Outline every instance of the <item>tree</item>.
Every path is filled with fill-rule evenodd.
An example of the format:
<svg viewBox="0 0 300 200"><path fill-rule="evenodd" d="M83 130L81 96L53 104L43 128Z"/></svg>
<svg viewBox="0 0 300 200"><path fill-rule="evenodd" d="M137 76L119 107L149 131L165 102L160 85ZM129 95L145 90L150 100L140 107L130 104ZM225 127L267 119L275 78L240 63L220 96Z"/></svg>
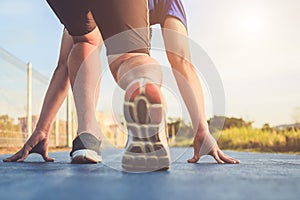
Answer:
<svg viewBox="0 0 300 200"><path fill-rule="evenodd" d="M268 124L270 123L266 123L262 126L261 130L262 128L262 131L269 131L269 132L273 130L273 128Z"/></svg>
<svg viewBox="0 0 300 200"><path fill-rule="evenodd" d="M189 138L193 137L194 133L193 129L191 124L187 124L183 119L179 118L168 118L168 123L167 121L168 129L168 133L170 138L175 135L176 136L183 136Z"/></svg>
<svg viewBox="0 0 300 200"><path fill-rule="evenodd" d="M18 124L14 124L14 119L10 117L7 115L0 115L0 130L5 131L3 130L15 131L19 131L19 126Z"/></svg>
<svg viewBox="0 0 300 200"><path fill-rule="evenodd" d="M241 118L239 118L231 117L231 118L223 116L215 116L207 121L210 126L210 131L213 132L223 129L238 128L244 127L249 128L251 128L253 122L247 122Z"/></svg>

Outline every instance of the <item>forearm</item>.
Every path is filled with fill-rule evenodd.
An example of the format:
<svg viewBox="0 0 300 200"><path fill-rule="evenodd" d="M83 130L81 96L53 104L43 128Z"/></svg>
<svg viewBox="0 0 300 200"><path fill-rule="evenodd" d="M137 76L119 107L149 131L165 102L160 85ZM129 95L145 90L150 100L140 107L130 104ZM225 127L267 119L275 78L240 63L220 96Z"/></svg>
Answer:
<svg viewBox="0 0 300 200"><path fill-rule="evenodd" d="M179 58L177 62L172 65L173 72L179 89L184 101L187 108L192 121L193 126L195 133L202 133L207 132L208 128L207 120L205 112L204 96L200 81L197 75L196 71L193 66L189 61ZM172 55L175 56L177 55Z"/></svg>
<svg viewBox="0 0 300 200"><path fill-rule="evenodd" d="M194 67L190 61L190 51L188 37L186 28L182 22L176 18L172 17L167 17L164 24L163 28L163 36L167 54L168 59L172 67L173 72L179 89L190 115L195 133L203 133L207 132L208 128L205 112L204 99L203 92L200 81L197 75L196 71Z"/></svg>
<svg viewBox="0 0 300 200"><path fill-rule="evenodd" d="M73 45L73 41L71 37L65 29L64 31L61 43L60 54L57 67L54 72L44 100L42 108L36 129L47 133L51 129L52 123L53 123L58 112L66 96L67 96L68 90L70 86L68 74L68 68L67 63L68 57Z"/></svg>
<svg viewBox="0 0 300 200"><path fill-rule="evenodd" d="M40 117L38 121L36 129L42 130L42 131L46 132L50 131L52 125L59 110L67 95L70 84L69 83L68 72L67 67L58 66L55 71L52 78L45 97L40 115Z"/></svg>

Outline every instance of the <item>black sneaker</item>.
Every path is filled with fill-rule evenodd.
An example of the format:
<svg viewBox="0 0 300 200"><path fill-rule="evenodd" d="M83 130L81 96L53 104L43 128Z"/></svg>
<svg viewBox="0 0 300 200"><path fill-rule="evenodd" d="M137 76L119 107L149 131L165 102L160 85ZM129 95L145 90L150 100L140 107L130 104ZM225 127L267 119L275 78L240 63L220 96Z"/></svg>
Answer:
<svg viewBox="0 0 300 200"><path fill-rule="evenodd" d="M101 153L100 149L101 143L94 135L87 133L82 133L74 139L73 143L72 150L70 153L71 159L71 163L74 164L91 164L98 163L102 161Z"/></svg>
<svg viewBox="0 0 300 200"><path fill-rule="evenodd" d="M122 166L125 171L133 171L142 172L164 170L168 170L170 165L170 155L167 140L165 113L165 109L163 105L163 98L158 86L151 82L147 82L143 79L142 79L130 85L126 91L124 105L124 114L128 131L128 140L125 153L122 160Z"/></svg>

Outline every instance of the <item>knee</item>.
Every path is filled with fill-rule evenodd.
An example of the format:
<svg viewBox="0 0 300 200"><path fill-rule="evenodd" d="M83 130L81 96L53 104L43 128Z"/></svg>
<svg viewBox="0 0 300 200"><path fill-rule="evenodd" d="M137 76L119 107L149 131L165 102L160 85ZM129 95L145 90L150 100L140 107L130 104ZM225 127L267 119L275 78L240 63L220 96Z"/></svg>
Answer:
<svg viewBox="0 0 300 200"><path fill-rule="evenodd" d="M60 57L58 61L57 66L55 69L54 73L57 74L55 73L64 74L68 74L68 57L67 55L63 57Z"/></svg>
<svg viewBox="0 0 300 200"><path fill-rule="evenodd" d="M57 65L56 70L63 70L65 67L67 70L68 66L68 58L69 54L64 54L66 55L60 55Z"/></svg>
<svg viewBox="0 0 300 200"><path fill-rule="evenodd" d="M74 44L81 43L86 43L90 44L94 46L97 46L101 44L102 43L102 39L99 29L96 27L94 30L89 33L86 34L81 36L72 36Z"/></svg>

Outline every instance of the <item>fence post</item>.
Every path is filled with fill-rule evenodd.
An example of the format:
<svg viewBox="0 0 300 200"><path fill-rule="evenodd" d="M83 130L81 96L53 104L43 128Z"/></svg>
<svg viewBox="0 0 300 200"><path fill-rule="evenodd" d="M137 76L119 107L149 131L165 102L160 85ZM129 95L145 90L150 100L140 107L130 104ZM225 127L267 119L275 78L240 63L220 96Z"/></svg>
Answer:
<svg viewBox="0 0 300 200"><path fill-rule="evenodd" d="M71 147L72 145L72 138L73 140L72 135L73 135L72 132L72 115L71 106L72 94L71 90L69 90L67 98L67 147Z"/></svg>
<svg viewBox="0 0 300 200"><path fill-rule="evenodd" d="M29 138L31 136L32 130L32 111L31 113L32 105L31 107L32 101L32 64L29 62L27 65L27 137Z"/></svg>

